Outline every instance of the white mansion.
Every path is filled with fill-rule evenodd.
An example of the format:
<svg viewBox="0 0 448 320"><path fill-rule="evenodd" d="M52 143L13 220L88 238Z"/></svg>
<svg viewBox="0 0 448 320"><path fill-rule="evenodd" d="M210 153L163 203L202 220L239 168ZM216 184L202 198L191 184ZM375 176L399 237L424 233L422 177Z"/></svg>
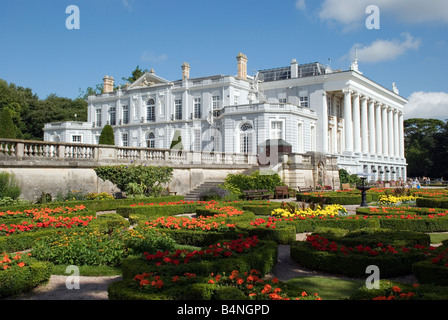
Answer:
<svg viewBox="0 0 448 320"><path fill-rule="evenodd" d="M258 146L270 139L283 139L292 146L292 153L314 152L338 157L338 165L352 173L370 173L376 175L370 179L395 180L406 177L406 161L404 155L404 139L403 112L407 100L400 96L395 86L389 90L362 75L355 60L348 71L334 70L319 63L299 64L294 58L289 66L260 71L254 76L247 76L247 57L240 53L237 57L238 75L216 75L190 79L190 67L186 62L182 66L182 79L174 81L164 79L151 70L134 82L114 91L114 78L104 77L104 89L102 94L88 97L88 123L70 122L45 124L43 140L70 143L98 144L101 131L106 124L110 124L114 129L116 145L121 146L169 149L173 141L181 137L182 145L185 150L257 154Z"/></svg>

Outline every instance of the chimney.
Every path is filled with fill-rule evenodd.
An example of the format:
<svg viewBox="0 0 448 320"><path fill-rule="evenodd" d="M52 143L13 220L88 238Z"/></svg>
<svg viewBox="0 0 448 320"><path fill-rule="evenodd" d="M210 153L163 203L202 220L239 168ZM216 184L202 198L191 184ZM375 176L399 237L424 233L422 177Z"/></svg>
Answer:
<svg viewBox="0 0 448 320"><path fill-rule="evenodd" d="M293 59L291 62L291 78L298 78L299 76L298 70L299 71L298 67L298 63L296 59Z"/></svg>
<svg viewBox="0 0 448 320"><path fill-rule="evenodd" d="M182 68L182 79L183 81L189 79L190 75L190 65L186 62L184 62L181 68Z"/></svg>
<svg viewBox="0 0 448 320"><path fill-rule="evenodd" d="M103 79L103 93L110 93L114 91L114 79L111 75L111 77L109 77L106 75Z"/></svg>
<svg viewBox="0 0 448 320"><path fill-rule="evenodd" d="M247 63L248 59L247 59L246 55L242 54L243 53L238 53L237 57L238 67L238 78L243 80L247 80Z"/></svg>

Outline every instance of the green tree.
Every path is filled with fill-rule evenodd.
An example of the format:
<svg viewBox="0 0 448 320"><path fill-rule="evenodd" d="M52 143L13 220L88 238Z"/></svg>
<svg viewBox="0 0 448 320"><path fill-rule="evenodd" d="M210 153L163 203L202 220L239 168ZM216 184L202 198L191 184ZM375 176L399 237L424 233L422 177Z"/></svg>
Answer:
<svg viewBox="0 0 448 320"><path fill-rule="evenodd" d="M147 69L143 70L141 69L139 65L138 65L132 73L131 76L127 78L123 77L122 80L128 82L128 83L132 83L136 81L137 80L148 71Z"/></svg>
<svg viewBox="0 0 448 320"><path fill-rule="evenodd" d="M176 130L173 137L170 147L170 149L181 150L185 149L184 148L183 146L181 134L179 130Z"/></svg>
<svg viewBox="0 0 448 320"><path fill-rule="evenodd" d="M113 129L111 125L105 125L103 129L99 138L99 144L102 145L115 145L114 134L114 133Z"/></svg>
<svg viewBox="0 0 448 320"><path fill-rule="evenodd" d="M10 109L6 107L4 108L3 108L0 114L0 138L11 139L16 139L17 137L17 128L14 124L12 120L12 113Z"/></svg>
<svg viewBox="0 0 448 320"><path fill-rule="evenodd" d="M405 155L408 165L407 171L409 177L417 177L430 176L434 177L440 175L435 168L435 164L440 160L436 158L439 148L437 138L444 130L445 124L443 121L435 119L425 119L415 118L404 121L405 139Z"/></svg>

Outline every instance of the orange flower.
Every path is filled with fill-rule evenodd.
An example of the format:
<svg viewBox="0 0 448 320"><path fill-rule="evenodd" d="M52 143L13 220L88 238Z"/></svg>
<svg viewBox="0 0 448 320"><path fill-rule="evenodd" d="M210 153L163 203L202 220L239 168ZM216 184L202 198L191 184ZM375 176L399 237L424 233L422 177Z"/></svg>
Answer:
<svg viewBox="0 0 448 320"><path fill-rule="evenodd" d="M25 266L25 263L24 262L20 262L19 264L18 262L18 266L21 268Z"/></svg>
<svg viewBox="0 0 448 320"><path fill-rule="evenodd" d="M304 293L303 291L301 295L303 296L307 296L307 294L304 290Z"/></svg>
<svg viewBox="0 0 448 320"><path fill-rule="evenodd" d="M393 288L392 286L392 290L396 293L400 293L401 291L401 290L398 286L394 286Z"/></svg>
<svg viewBox="0 0 448 320"><path fill-rule="evenodd" d="M268 284L266 284L261 292L261 293L265 294L270 292L271 290L271 286Z"/></svg>

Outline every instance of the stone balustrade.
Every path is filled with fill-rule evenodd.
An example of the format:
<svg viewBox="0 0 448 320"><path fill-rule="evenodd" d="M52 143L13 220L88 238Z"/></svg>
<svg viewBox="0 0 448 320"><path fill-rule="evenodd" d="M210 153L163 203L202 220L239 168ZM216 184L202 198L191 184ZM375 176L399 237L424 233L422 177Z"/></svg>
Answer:
<svg viewBox="0 0 448 320"><path fill-rule="evenodd" d="M185 166L208 165L212 166L231 167L236 165L241 166L248 166L257 165L258 158L257 155L240 154L230 154L215 152L200 152L180 150L154 149L134 147L124 147L53 142L0 139L0 166L11 166L12 163L21 164L38 161L41 165L45 163L51 166L57 166L64 162L70 163L70 166L95 166L109 164L143 163L149 165Z"/></svg>

